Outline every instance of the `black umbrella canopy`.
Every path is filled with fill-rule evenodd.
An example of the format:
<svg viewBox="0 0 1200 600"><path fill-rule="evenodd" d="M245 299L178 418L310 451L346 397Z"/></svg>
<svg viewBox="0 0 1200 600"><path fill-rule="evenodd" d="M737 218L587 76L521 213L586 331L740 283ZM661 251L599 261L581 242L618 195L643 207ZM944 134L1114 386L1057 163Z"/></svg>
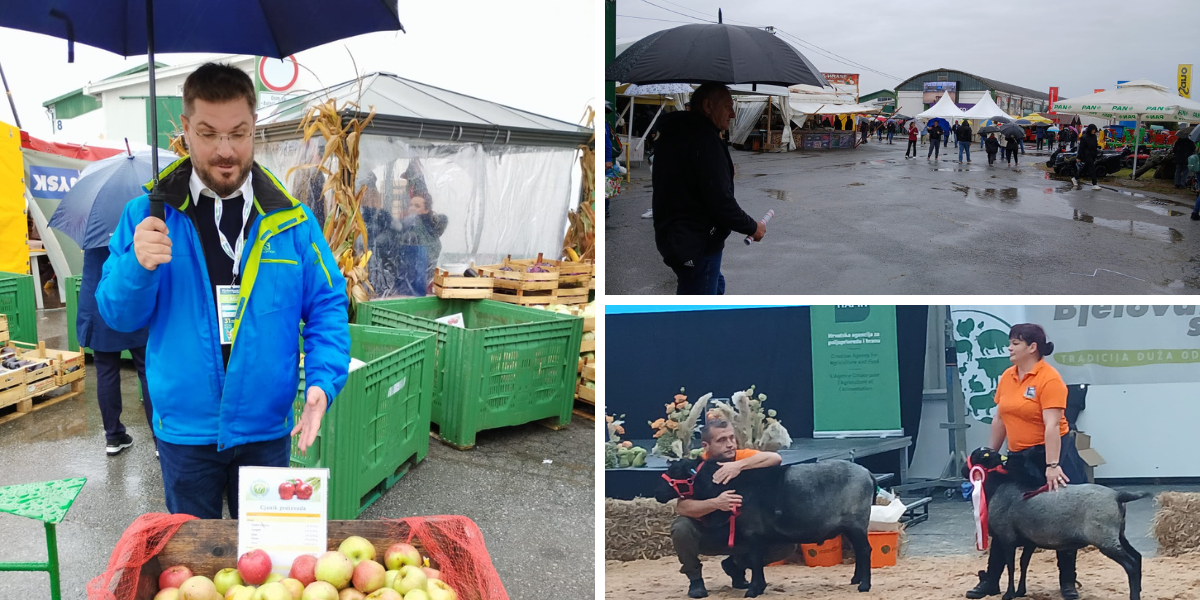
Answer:
<svg viewBox="0 0 1200 600"><path fill-rule="evenodd" d="M1000 133L1005 136L1012 136L1020 139L1024 138L1025 134L1024 130L1020 126L1013 124L1005 124L999 127Z"/></svg>
<svg viewBox="0 0 1200 600"><path fill-rule="evenodd" d="M985 135L995 133L999 133L1000 129L995 126L986 126L979 130L978 134Z"/></svg>
<svg viewBox="0 0 1200 600"><path fill-rule="evenodd" d="M796 49L767 31L752 27L721 24L690 24L653 33L633 44L606 67L606 80L637 84L666 83L692 83L715 82L727 84L755 83L785 86L804 84L826 87L827 83L817 68Z"/></svg>

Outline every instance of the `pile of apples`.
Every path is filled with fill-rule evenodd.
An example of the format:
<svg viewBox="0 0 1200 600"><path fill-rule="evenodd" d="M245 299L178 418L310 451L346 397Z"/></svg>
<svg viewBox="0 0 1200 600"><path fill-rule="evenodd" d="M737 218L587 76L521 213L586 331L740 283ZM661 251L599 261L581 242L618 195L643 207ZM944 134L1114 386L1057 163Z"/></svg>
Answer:
<svg viewBox="0 0 1200 600"><path fill-rule="evenodd" d="M408 543L394 543L383 555L383 565L376 561L376 550L371 542L359 536L345 538L336 551L327 552L320 556L302 555L293 562L287 578L273 572L269 555L261 550L253 550L244 554L238 559L237 568L223 568L211 579L193 573L187 566L177 565L164 570L159 578L159 590L153 600L457 600L457 593L441 579L439 571L423 566L425 562L417 549Z"/></svg>

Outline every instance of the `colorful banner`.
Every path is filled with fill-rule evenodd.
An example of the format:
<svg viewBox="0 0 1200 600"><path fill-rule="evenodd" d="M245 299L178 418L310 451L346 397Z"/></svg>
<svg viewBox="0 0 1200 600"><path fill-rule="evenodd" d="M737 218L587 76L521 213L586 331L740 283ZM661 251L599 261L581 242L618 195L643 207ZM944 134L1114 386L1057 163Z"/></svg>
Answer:
<svg viewBox="0 0 1200 600"><path fill-rule="evenodd" d="M830 85L834 87L838 96L852 96L857 104L859 96L859 74L835 73L822 73L822 75Z"/></svg>
<svg viewBox="0 0 1200 600"><path fill-rule="evenodd" d="M894 306L841 305L833 306L814 306L810 308L814 403L814 438L903 436L900 420L896 315Z"/></svg>
<svg viewBox="0 0 1200 600"><path fill-rule="evenodd" d="M951 306L950 315L953 327L958 369L968 415L983 423L990 423L995 412L994 394L1000 375L1011 366L1007 351L1009 331L1014 324L1026 322L1026 306Z"/></svg>
<svg viewBox="0 0 1200 600"><path fill-rule="evenodd" d="M1057 102L1059 94L1059 87L1049 87L1049 102L1052 108L1055 102ZM1049 113L1050 115L1057 114L1054 110L1050 110Z"/></svg>
<svg viewBox="0 0 1200 600"><path fill-rule="evenodd" d="M1094 93L1100 93L1105 91L1105 89L1094 89Z"/></svg>
<svg viewBox="0 0 1200 600"><path fill-rule="evenodd" d="M77 181L80 173L90 162L86 160L71 158L50 153L24 149L23 153L27 188L33 200L34 219L42 230L46 231L46 225L65 194ZM53 239L47 239L43 232L43 242L49 252L52 266L61 279L82 273L83 252L69 236L57 230L50 230ZM49 274L43 273L43 280L48 280Z"/></svg>
<svg viewBox="0 0 1200 600"><path fill-rule="evenodd" d="M1200 382L1200 309L1194 305L1078 305L1032 306L1026 310L1030 320L1046 328L1048 339L1055 343L1055 353L1048 358L1068 383L1111 384L1173 383Z"/></svg>
<svg viewBox="0 0 1200 600"><path fill-rule="evenodd" d="M934 82L923 82L923 93L922 102L926 104L933 104L937 102L943 94L948 93L950 94L952 101L957 101L957 82L943 81L938 81Z"/></svg>
<svg viewBox="0 0 1200 600"><path fill-rule="evenodd" d="M1191 80L1192 64L1178 64L1178 95L1185 98L1190 98L1190 84Z"/></svg>

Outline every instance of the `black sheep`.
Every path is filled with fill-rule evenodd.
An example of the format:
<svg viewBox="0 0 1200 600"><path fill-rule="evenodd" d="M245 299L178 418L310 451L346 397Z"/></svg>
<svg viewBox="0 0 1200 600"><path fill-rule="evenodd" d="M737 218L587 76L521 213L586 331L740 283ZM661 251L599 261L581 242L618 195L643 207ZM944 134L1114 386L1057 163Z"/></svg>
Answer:
<svg viewBox="0 0 1200 600"><path fill-rule="evenodd" d="M716 485L711 478L719 467L718 461L676 460L668 467L667 476L676 480L693 479L693 500L713 499L728 490L734 490L744 498L734 525L735 536L733 553L738 556L738 565L752 570L746 597L755 597L765 591L764 554L769 545L784 543L818 543L845 534L854 549L856 565L851 584L857 584L860 592L868 592L871 586L870 561L871 549L867 533L875 491L874 478L866 468L848 461L833 461L745 470L725 485ZM730 533L728 512L713 512L701 520L708 534L726 544ZM677 497L675 489L664 483L656 497L661 503Z"/></svg>
<svg viewBox="0 0 1200 600"><path fill-rule="evenodd" d="M1105 555L1121 565L1128 575L1130 588L1130 600L1139 600L1141 585L1141 556L1125 537L1125 503L1150 496L1145 492L1125 492L1094 484L1072 484L1053 492L1042 492L1025 499L1025 493L1033 491L1029 487L1020 485L1014 476L1002 471L990 471L983 486L987 501L989 529L995 545L993 551L1004 552L1009 575L1008 589L1003 598L1007 600L1024 595L1026 572L1033 549L1037 547L1056 550L1075 550L1094 545ZM971 464L994 470L1003 464L999 453L987 448L979 448L971 454ZM1019 589L1014 589L1015 552L1017 547L1024 547L1021 563L1021 584Z"/></svg>

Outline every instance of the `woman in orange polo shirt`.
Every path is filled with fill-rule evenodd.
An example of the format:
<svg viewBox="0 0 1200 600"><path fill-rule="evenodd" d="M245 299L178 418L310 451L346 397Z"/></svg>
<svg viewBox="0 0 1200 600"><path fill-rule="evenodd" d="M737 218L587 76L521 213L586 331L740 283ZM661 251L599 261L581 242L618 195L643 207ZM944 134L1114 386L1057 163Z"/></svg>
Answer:
<svg viewBox="0 0 1200 600"><path fill-rule="evenodd" d="M1046 340L1045 330L1039 325L1026 323L1013 326L1010 332L1009 356L1013 365L999 377L994 397L998 410L992 422L990 448L999 448L1007 440L1009 450L1006 469L1031 490L1046 485L1051 493L1071 482L1080 483L1086 482L1085 472L1064 414L1067 403L1067 388L1060 374L1043 359L1053 352L1054 344ZM975 588L966 593L968 598L979 598L1000 593L999 581L1004 565L1003 552L994 548L989 557L988 571ZM1061 594L1065 600L1077 600L1075 563L1077 551L1057 551Z"/></svg>

